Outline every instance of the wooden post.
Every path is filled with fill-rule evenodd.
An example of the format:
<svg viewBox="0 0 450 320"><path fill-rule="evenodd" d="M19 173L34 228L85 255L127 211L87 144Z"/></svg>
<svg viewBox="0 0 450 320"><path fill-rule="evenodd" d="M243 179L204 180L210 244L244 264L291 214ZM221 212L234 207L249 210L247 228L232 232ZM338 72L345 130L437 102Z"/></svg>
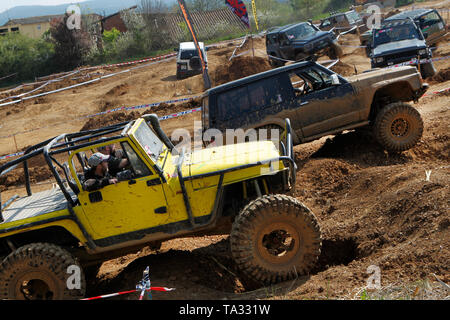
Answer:
<svg viewBox="0 0 450 320"><path fill-rule="evenodd" d="M253 59L255 56L255 51L254 47L253 32L251 35L252 47Z"/></svg>
<svg viewBox="0 0 450 320"><path fill-rule="evenodd" d="M19 152L17 143L16 139L16 135L13 135L14 142L15 144L16 152Z"/></svg>

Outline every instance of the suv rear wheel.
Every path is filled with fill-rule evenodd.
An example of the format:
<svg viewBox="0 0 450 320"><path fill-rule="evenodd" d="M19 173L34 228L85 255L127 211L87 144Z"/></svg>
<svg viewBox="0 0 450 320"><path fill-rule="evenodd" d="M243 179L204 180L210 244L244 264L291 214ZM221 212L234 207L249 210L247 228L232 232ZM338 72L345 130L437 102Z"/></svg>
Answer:
<svg viewBox="0 0 450 320"><path fill-rule="evenodd" d="M418 111L408 104L400 102L391 104L382 109L376 117L374 127L374 133L377 140L387 151L399 152L407 150L415 146L421 138L423 133L423 121Z"/></svg>
<svg viewBox="0 0 450 320"><path fill-rule="evenodd" d="M86 285L83 271L78 263L69 252L55 245L46 243L34 243L22 247L11 253L8 257L4 259L0 266L0 299L27 300L54 300L77 299L84 297ZM68 282L70 276L69 269L72 265L80 270L79 279L80 288L69 289Z"/></svg>
<svg viewBox="0 0 450 320"><path fill-rule="evenodd" d="M305 275L315 266L321 251L321 235L318 221L312 212L305 206L294 198L284 195L266 195L251 202L241 211L233 224L230 239L232 255L239 268L248 275L265 284L271 284L295 278L300 275Z"/></svg>

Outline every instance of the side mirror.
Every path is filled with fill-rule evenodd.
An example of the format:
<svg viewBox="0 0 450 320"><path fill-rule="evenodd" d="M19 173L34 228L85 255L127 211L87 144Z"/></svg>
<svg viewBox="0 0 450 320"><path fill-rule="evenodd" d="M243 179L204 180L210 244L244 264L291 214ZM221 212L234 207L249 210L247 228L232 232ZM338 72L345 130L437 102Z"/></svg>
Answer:
<svg viewBox="0 0 450 320"><path fill-rule="evenodd" d="M337 74L333 74L331 75L332 85L340 85L340 82L339 78Z"/></svg>
<svg viewBox="0 0 450 320"><path fill-rule="evenodd" d="M425 39L427 39L429 35L428 32L422 32Z"/></svg>
<svg viewBox="0 0 450 320"><path fill-rule="evenodd" d="M178 52L179 50L179 48L174 48L174 51Z"/></svg>

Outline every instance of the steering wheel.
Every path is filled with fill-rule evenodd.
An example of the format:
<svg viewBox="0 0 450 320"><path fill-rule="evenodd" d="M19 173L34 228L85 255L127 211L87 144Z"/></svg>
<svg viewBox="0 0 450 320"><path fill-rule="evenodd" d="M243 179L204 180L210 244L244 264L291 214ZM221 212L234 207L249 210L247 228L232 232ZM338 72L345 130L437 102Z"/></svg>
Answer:
<svg viewBox="0 0 450 320"><path fill-rule="evenodd" d="M311 87L308 85L309 84L305 82L303 89L302 94L303 95L307 94L312 91Z"/></svg>

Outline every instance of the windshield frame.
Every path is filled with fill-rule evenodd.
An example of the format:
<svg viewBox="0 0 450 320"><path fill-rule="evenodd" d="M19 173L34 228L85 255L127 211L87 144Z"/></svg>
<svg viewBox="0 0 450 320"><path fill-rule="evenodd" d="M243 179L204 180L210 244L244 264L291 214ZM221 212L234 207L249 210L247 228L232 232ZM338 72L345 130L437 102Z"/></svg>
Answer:
<svg viewBox="0 0 450 320"><path fill-rule="evenodd" d="M158 136L152 128L147 123L144 119L138 119L129 131L128 135L133 141L137 145L139 145L143 152L149 159L154 167L156 167L162 173L165 162L164 160L162 167L158 163L164 158L166 158L169 152L169 148ZM145 141L141 138L147 134L145 138L150 140ZM141 132L138 130L142 130L143 128L142 136L140 137ZM151 146L153 143L153 151ZM156 150L154 147L156 144Z"/></svg>

